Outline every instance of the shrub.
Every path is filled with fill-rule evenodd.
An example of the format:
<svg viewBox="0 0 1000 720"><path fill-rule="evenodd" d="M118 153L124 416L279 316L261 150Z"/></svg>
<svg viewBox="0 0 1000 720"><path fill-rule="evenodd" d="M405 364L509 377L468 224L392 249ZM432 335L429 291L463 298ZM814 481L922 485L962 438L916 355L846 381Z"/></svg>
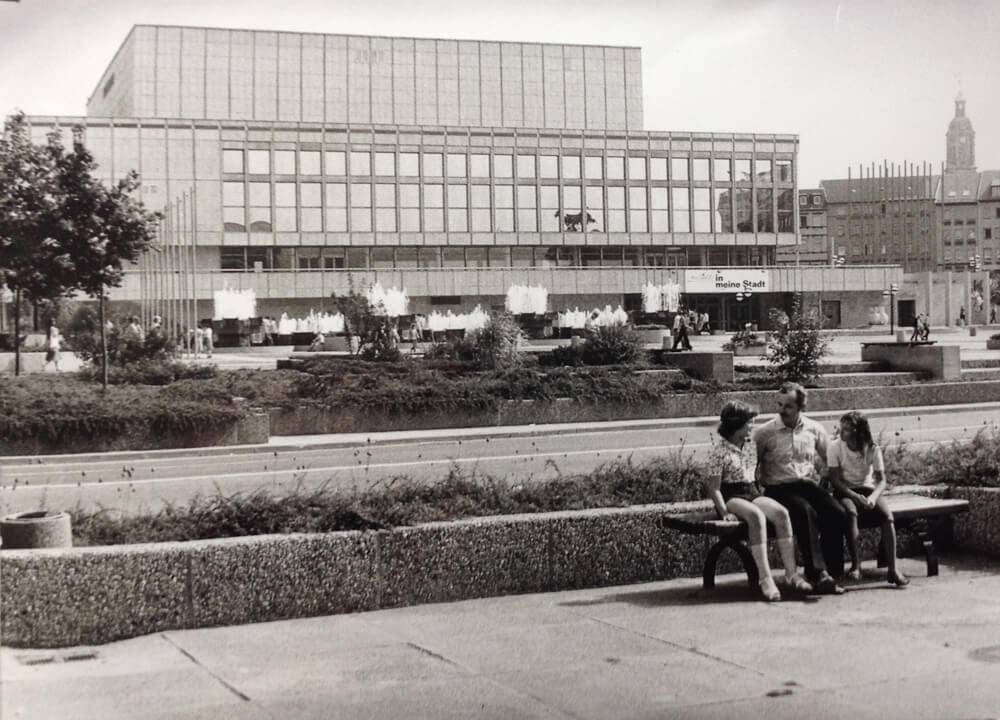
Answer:
<svg viewBox="0 0 1000 720"><path fill-rule="evenodd" d="M588 336L583 344L582 355L583 362L587 365L633 365L638 363L642 357L642 346L639 336L629 328L623 325L610 325L598 327Z"/></svg>
<svg viewBox="0 0 1000 720"><path fill-rule="evenodd" d="M732 351L737 347L751 347L765 344L765 340L752 330L748 325L734 334L729 341L722 345L722 350L727 351Z"/></svg>
<svg viewBox="0 0 1000 720"><path fill-rule="evenodd" d="M478 369L485 370L510 369L520 367L522 362L519 346L521 338L521 329L513 315L507 312L491 314L485 326L472 332L469 341L472 348L472 360Z"/></svg>
<svg viewBox="0 0 1000 720"><path fill-rule="evenodd" d="M996 333L992 335L987 339L996 341L1000 340L1000 333Z"/></svg>
<svg viewBox="0 0 1000 720"><path fill-rule="evenodd" d="M819 374L819 362L827 353L830 340L828 335L822 332L818 314L814 311L803 311L801 307L801 298L796 294L793 298L792 313L788 315L778 309L772 309L770 313L770 321L775 330L767 332L768 344L768 358L771 365L770 371L782 380L807 381L816 378Z"/></svg>
<svg viewBox="0 0 1000 720"><path fill-rule="evenodd" d="M219 369L213 364L200 364L190 365L182 362L170 360L164 357L144 357L124 365L109 365L108 382L114 385L130 384L165 385L181 380L190 379L208 379L216 377ZM102 382L103 374L99 364L92 364L82 367L77 374L81 379L92 382Z"/></svg>

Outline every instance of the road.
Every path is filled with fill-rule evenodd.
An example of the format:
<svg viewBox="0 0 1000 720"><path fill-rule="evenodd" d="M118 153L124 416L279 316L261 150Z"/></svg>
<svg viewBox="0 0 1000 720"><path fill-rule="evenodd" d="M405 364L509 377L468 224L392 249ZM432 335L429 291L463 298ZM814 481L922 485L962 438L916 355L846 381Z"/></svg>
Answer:
<svg viewBox="0 0 1000 720"><path fill-rule="evenodd" d="M590 471L603 464L631 458L636 463L681 452L699 458L707 451L716 422L713 417L578 425L487 428L364 435L273 438L269 447L134 453L111 453L100 456L51 456L29 460L8 458L0 459L0 512L7 513L43 508L106 507L132 514L157 509L167 503L184 503L197 494L248 492L263 488L282 495L299 487L365 488L403 476L430 483L442 478L454 467L466 474L492 475L513 482L537 481ZM1000 403L974 405L887 409L870 412L873 430L885 448L904 441L911 447L923 447L944 441L969 439L981 428L997 429ZM832 430L840 412L812 414Z"/></svg>

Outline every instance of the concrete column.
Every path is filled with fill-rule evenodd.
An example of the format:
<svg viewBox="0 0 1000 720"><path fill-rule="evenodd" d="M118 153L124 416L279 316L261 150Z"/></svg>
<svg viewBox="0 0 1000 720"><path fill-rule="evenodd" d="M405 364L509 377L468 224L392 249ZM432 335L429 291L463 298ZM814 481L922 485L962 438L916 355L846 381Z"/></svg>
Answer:
<svg viewBox="0 0 1000 720"><path fill-rule="evenodd" d="M972 325L973 309L971 300L972 296L972 274L968 269L964 273L964 296L960 305L960 307L965 307L966 311L966 316L968 324Z"/></svg>
<svg viewBox="0 0 1000 720"><path fill-rule="evenodd" d="M952 296L953 272L949 270L945 273L946 288L945 297L945 326L949 328L952 324L953 313L952 306Z"/></svg>

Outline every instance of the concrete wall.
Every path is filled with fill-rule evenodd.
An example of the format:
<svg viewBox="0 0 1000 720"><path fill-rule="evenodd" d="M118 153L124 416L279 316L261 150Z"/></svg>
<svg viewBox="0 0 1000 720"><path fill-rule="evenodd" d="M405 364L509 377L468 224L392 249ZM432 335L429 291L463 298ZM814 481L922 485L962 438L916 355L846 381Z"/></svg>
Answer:
<svg viewBox="0 0 1000 720"><path fill-rule="evenodd" d="M0 604L0 629L5 646L49 647L101 643L164 630L247 623L519 593L617 585L700 575L709 539L661 529L664 515L710 509L706 501L697 502L484 518L379 531L263 536L190 542L50 550L7 550L0 553L4 583ZM974 512L954 518L954 536L960 550L996 555L1000 549L1000 489L955 489L955 497L969 497ZM863 543L866 560L872 556L870 532ZM949 495L949 488L925 489L928 494ZM737 568L729 557L723 572Z"/></svg>

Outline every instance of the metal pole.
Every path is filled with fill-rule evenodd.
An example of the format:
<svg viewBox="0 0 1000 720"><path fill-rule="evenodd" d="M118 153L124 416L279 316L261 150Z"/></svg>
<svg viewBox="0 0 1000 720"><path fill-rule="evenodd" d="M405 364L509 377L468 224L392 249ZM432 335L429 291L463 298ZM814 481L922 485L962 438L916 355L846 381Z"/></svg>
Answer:
<svg viewBox="0 0 1000 720"><path fill-rule="evenodd" d="M192 233L190 251L191 282L192 290L192 329L198 328L198 305L197 282L197 226L197 192L195 183L192 188L192 199L190 212Z"/></svg>

